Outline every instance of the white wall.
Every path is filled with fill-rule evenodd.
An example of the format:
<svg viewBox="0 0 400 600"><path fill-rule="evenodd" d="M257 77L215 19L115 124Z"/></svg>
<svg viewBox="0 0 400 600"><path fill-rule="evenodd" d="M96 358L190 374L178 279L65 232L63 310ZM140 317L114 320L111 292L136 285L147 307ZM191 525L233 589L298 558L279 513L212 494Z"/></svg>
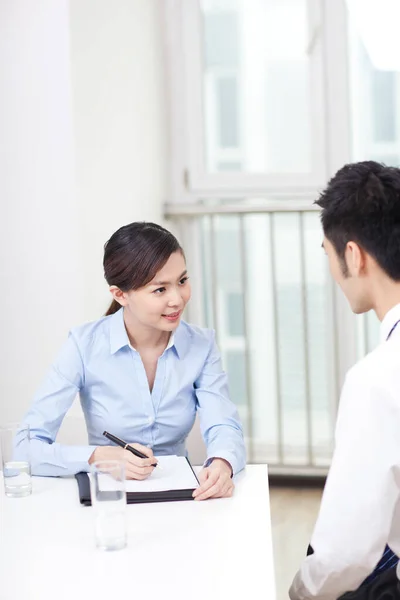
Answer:
<svg viewBox="0 0 400 600"><path fill-rule="evenodd" d="M78 214L74 185L73 154L69 65L69 48L66 2L46 0L34 3L22 0L3 0L0 5L0 145L0 190L1 214L0 261L2 288L0 296L0 313L2 317L0 399L0 421L19 418L54 352L65 336L70 325L81 320L83 313L79 299L81 273L79 268L80 238L76 225Z"/></svg>
<svg viewBox="0 0 400 600"><path fill-rule="evenodd" d="M167 170L166 133L167 115L164 86L163 39L159 0L70 0L71 64L73 91L77 178L80 218L82 227L85 319L95 319L103 313L108 300L108 293L103 281L102 260L103 244L117 228L135 220L161 220L162 204L166 198L166 174Z"/></svg>
<svg viewBox="0 0 400 600"><path fill-rule="evenodd" d="M105 310L108 298L101 265L103 244L117 227L137 219L160 220L166 193L166 123L160 22L158 0L70 0L0 0L0 267L2 287L0 296L1 332L0 422L21 418L39 382L70 327L85 320L98 318Z"/></svg>

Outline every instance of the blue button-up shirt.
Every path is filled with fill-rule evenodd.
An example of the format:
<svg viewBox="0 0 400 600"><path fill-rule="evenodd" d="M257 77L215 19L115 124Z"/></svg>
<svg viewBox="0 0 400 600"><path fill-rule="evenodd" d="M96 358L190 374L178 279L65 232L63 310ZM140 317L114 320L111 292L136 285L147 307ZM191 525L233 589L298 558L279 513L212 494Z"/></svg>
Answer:
<svg viewBox="0 0 400 600"><path fill-rule="evenodd" d="M198 412L203 437L207 448L207 458L219 457L229 461L235 474L245 466L245 452L242 428L235 405L229 399L227 377L222 368L220 355L215 343L214 332L181 322L173 335L165 351L159 358L153 388L151 392L140 354L130 345L123 319L123 308L116 313L73 329L34 399L33 403L24 420L31 427L31 452L32 474L50 476L68 475L89 470L88 460L97 446L111 444L102 434L104 429L128 442L137 442L152 448L155 455L185 454L185 442ZM72 446L56 443L55 439L63 419L78 393L86 422L89 442L88 446Z"/></svg>

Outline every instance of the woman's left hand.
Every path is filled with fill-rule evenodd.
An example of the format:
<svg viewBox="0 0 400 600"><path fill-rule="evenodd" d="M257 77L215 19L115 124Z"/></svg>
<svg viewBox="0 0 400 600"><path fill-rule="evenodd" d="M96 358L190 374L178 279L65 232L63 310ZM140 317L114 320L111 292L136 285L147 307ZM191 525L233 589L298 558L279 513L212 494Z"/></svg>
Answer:
<svg viewBox="0 0 400 600"><path fill-rule="evenodd" d="M215 458L210 465L202 470L199 475L200 486L194 491L193 496L195 500L204 500L210 498L222 498L231 497L234 489L234 485L231 477L232 473L231 465L223 459Z"/></svg>

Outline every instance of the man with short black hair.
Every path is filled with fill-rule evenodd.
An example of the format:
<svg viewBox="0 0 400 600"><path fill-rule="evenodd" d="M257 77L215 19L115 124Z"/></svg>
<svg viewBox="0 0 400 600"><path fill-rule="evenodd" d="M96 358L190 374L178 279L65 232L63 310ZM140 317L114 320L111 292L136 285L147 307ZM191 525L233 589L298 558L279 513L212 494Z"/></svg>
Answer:
<svg viewBox="0 0 400 600"><path fill-rule="evenodd" d="M380 331L381 344L348 371L342 391L335 434L335 449L311 543L310 553L304 561L292 584L289 594L292 600L334 600L345 594L345 599L400 598L396 575L396 567L400 553L400 170L371 161L345 165L333 178L316 203L322 208L321 217L324 234L323 246L328 257L331 273L345 295L353 311L358 314L373 310L381 322Z"/></svg>

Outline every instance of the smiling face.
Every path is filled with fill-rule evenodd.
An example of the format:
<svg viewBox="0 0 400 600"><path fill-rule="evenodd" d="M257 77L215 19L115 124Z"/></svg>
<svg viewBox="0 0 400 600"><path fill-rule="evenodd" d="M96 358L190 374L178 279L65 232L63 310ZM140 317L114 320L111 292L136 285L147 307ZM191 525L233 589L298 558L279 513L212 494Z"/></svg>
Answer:
<svg viewBox="0 0 400 600"><path fill-rule="evenodd" d="M114 297L124 308L131 323L160 331L171 332L175 330L179 324L184 309L191 296L191 288L188 278L186 264L183 254L179 251L172 253L164 266L158 271L153 279L145 286L139 289L123 292L114 286L109 287Z"/></svg>

